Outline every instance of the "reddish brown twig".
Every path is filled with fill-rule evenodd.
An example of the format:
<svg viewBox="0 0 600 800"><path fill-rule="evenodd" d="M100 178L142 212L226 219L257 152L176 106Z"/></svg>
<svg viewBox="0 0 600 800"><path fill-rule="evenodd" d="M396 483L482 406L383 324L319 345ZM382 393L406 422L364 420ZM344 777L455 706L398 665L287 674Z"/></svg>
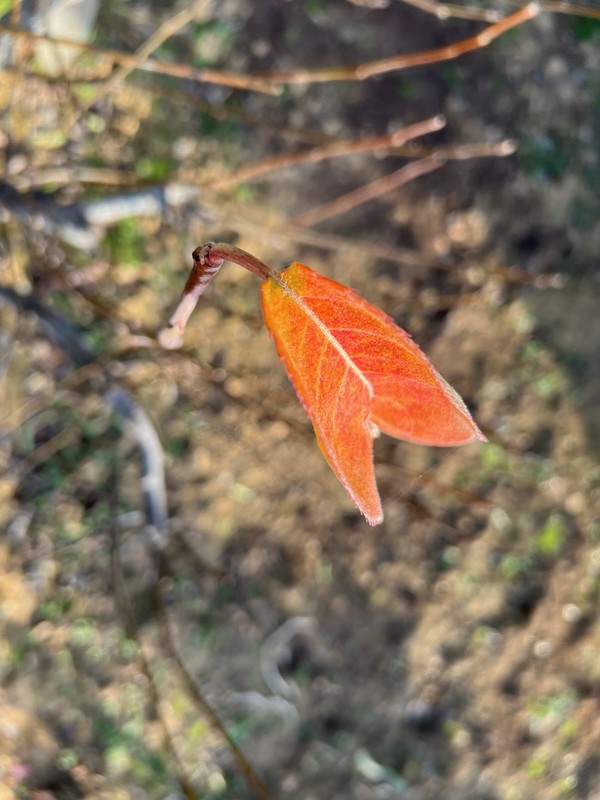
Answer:
<svg viewBox="0 0 600 800"><path fill-rule="evenodd" d="M543 0L540 3L542 9L549 12L567 14L577 16L581 16L593 19L600 19L600 9L579 5L572 5L568 2L562 2L559 0Z"/></svg>
<svg viewBox="0 0 600 800"><path fill-rule="evenodd" d="M93 97L83 107L79 112L85 112L102 97L106 95L120 83L124 81L136 68L138 64L145 62L159 46L196 18L204 6L208 5L209 0L196 0L165 21L137 50L129 63L121 65L99 89Z"/></svg>
<svg viewBox="0 0 600 800"><path fill-rule="evenodd" d="M309 227L332 217L345 213L354 208L402 186L415 178L440 168L446 162L435 157L431 157L410 163L393 173L363 186L338 198L331 202L316 207L290 221L292 225L298 227Z"/></svg>
<svg viewBox="0 0 600 800"><path fill-rule="evenodd" d="M197 708L210 722L212 726L226 742L237 768L246 781L251 792L259 800L273 800L272 796L215 710L205 697L199 685L182 658L174 638L169 617L163 597L165 578L171 577L163 553L157 555L160 580L156 582L153 595L154 608L160 625L161 636L165 649Z"/></svg>
<svg viewBox="0 0 600 800"><path fill-rule="evenodd" d="M501 14L498 10L477 8L473 7L442 3L437 0L402 0L403 2L433 15L439 19L444 20L451 17L489 22L496 22L501 18Z"/></svg>
<svg viewBox="0 0 600 800"><path fill-rule="evenodd" d="M440 20L451 18L467 19L494 22L501 18L501 13L493 9L481 9L474 7L444 3L437 0L401 0L406 3L433 15ZM582 5L571 4L562 0L540 0L539 4L542 11L553 13L558 13L586 17L592 19L600 19L600 9Z"/></svg>
<svg viewBox="0 0 600 800"><path fill-rule="evenodd" d="M87 43L75 42L69 39L38 34L7 24L0 24L0 32L7 33L15 37L34 42L43 41L61 45L67 45L73 49L105 57L117 64L133 67L132 69L161 74L193 81L227 86L234 88L274 95L280 94L280 89L271 83L250 75L210 69L196 69L185 64L180 64L154 59L148 59L141 61L134 55L120 51L91 45Z"/></svg>
<svg viewBox="0 0 600 800"><path fill-rule="evenodd" d="M343 66L264 73L258 76L267 83L272 85L285 84L296 84L350 80L363 80L378 75L407 68L440 62L454 59L466 53L483 48L508 30L512 29L537 16L541 10L539 2L532 2L510 15L486 27L477 35L443 47L412 54L399 55L364 63L356 66L347 67Z"/></svg>
<svg viewBox="0 0 600 800"><path fill-rule="evenodd" d="M245 181L254 180L270 172L295 165L317 163L327 159L377 150L390 150L401 146L412 139L439 130L445 126L444 116L438 115L429 119L414 124L390 134L368 137L357 140L334 141L324 145L295 153L275 156L244 166L226 177L211 184L215 189L226 189Z"/></svg>
<svg viewBox="0 0 600 800"><path fill-rule="evenodd" d="M376 9L380 9L387 8L389 4L389 0L347 0L355 5L367 8L372 10Z"/></svg>
<svg viewBox="0 0 600 800"><path fill-rule="evenodd" d="M400 55L348 67L343 66L281 71L252 75L209 69L195 69L185 65L151 59L139 60L139 56L77 42L66 39L37 34L19 28L13 24L0 24L0 31L31 41L48 41L107 57L129 71L136 69L177 77L194 81L228 86L234 88L271 94L280 94L279 85L351 80L364 80L375 75L454 59L469 52L485 47L505 32L539 15L543 11L581 16L593 19L600 19L600 10L557 0L542 0L538 2L531 2L514 13L494 22L474 36L443 47L412 54ZM405 0L442 19L452 16L473 19L495 20L497 14L493 11L480 11L469 7L435 3L431 0Z"/></svg>
<svg viewBox="0 0 600 800"><path fill-rule="evenodd" d="M435 158L441 161L454 160L466 160L479 157L504 157L515 152L516 146L512 139L494 143L478 143L441 146L430 146L412 143L410 146L390 145L402 131L395 134L367 138L353 141L337 142L290 154L282 154L243 166L221 179L209 181L210 188L216 190L225 190L244 182L263 178L276 171L290 167L316 163L331 158L373 151L377 151L389 155L403 156L415 159ZM431 132L437 128L431 127L427 132ZM442 118L436 116L431 122Z"/></svg>

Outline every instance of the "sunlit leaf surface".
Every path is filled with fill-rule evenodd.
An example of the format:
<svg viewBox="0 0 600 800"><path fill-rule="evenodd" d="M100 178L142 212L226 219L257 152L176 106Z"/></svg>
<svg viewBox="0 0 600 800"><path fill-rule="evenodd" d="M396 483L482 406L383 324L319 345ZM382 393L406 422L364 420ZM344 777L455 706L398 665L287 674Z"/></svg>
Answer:
<svg viewBox="0 0 600 800"><path fill-rule="evenodd" d="M446 383L412 339L385 314L359 297L350 288L322 276L302 264L294 263L275 278L269 278L262 285L262 304L265 321L299 397L312 421L320 447L332 469L370 524L378 524L384 518L375 479L372 454L374 438L380 430L396 437L420 444L450 446L484 439L458 394Z"/></svg>

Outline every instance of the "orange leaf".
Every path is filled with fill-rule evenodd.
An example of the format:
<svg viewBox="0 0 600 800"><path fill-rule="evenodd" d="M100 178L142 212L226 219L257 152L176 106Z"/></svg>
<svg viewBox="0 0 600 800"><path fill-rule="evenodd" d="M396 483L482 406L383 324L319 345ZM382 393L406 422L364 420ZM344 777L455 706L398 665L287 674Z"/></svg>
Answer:
<svg viewBox="0 0 600 800"><path fill-rule="evenodd" d="M296 261L288 268L264 281L261 290L262 305L265 321L299 397L312 421L320 447L330 466L369 523L375 526L384 518L375 479L372 454L374 437L381 430L396 437L420 444L449 446L467 443L477 439L485 440L458 394L446 383L412 339L385 314L356 295L350 288L322 276Z"/></svg>

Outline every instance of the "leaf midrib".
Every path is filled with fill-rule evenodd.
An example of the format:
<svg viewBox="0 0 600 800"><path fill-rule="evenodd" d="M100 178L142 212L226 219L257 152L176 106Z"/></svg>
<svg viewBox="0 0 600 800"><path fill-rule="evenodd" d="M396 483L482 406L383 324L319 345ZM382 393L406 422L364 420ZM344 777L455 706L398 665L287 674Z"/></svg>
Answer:
<svg viewBox="0 0 600 800"><path fill-rule="evenodd" d="M313 322L318 329L326 339L329 344L336 350L346 365L347 368L354 372L362 383L367 387L370 396L373 396L373 388L371 383L365 376L327 326L299 294L282 279L281 276L275 273L269 277L273 280L289 298L293 300L311 322Z"/></svg>

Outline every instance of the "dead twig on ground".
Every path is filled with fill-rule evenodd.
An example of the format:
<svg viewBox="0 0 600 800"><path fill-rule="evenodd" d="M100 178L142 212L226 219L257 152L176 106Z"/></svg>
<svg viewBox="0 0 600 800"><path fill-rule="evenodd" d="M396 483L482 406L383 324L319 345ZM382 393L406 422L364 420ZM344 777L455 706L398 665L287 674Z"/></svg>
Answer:
<svg viewBox="0 0 600 800"><path fill-rule="evenodd" d="M155 428L145 410L128 392L118 385L112 385L103 398L121 419L125 430L135 441L142 460L142 470L141 483L144 499L147 527L164 544L168 519L164 456L162 445Z"/></svg>

